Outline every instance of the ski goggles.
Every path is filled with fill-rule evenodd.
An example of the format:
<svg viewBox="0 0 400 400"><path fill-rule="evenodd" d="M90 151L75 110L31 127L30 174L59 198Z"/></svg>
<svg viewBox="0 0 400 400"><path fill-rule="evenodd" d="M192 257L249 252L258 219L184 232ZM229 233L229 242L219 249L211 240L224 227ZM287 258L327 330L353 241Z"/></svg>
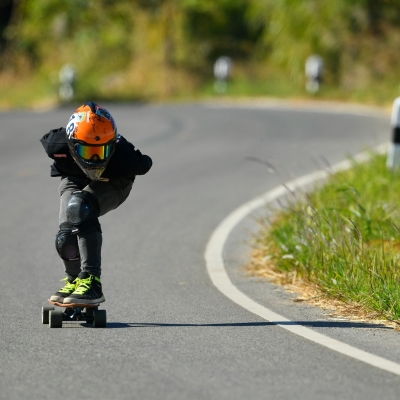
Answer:
<svg viewBox="0 0 400 400"><path fill-rule="evenodd" d="M98 146L90 146L77 143L76 146L76 151L79 156L83 159L87 161L103 161L107 159L112 153L113 148L113 144L102 145Z"/></svg>

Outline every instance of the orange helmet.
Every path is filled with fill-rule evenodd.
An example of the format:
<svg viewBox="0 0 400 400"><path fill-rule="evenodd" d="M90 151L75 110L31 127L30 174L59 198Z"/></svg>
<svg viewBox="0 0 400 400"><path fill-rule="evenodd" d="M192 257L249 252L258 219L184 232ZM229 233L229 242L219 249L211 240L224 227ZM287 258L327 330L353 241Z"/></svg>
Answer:
<svg viewBox="0 0 400 400"><path fill-rule="evenodd" d="M117 137L117 128L114 120L110 113L104 108L92 102L90 102L78 108L70 118L66 128L67 140L70 152L75 161L85 174L92 180L99 180L115 150L115 145Z"/></svg>

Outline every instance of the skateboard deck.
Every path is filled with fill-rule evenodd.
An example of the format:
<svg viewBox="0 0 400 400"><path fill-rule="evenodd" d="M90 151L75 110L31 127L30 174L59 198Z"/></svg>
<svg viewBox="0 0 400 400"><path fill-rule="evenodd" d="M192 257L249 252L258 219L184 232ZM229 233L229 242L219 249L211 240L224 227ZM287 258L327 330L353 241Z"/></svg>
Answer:
<svg viewBox="0 0 400 400"><path fill-rule="evenodd" d="M81 307L82 308L91 308L98 307L101 303L86 304L84 303L74 303L68 304L56 302L54 302L50 300L48 300L48 303L52 305L55 305L60 307L71 308Z"/></svg>

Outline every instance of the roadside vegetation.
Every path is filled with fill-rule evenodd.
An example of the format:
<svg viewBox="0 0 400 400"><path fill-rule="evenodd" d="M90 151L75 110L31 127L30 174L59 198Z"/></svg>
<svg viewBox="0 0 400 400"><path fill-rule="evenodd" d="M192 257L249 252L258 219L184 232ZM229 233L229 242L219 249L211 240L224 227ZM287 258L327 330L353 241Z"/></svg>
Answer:
<svg viewBox="0 0 400 400"><path fill-rule="evenodd" d="M280 283L291 283L300 282L303 287L312 288L314 296L338 300L364 313L393 321L400 321L400 174L386 168L386 156L373 153L370 161L365 163L354 162L352 168L331 175L324 184L307 193L289 193L284 207L271 213L261 223L261 229L255 241L255 253L250 271L258 275L279 278Z"/></svg>
<svg viewBox="0 0 400 400"><path fill-rule="evenodd" d="M74 103L87 99L159 101L216 96L213 85L213 65L218 56L230 56L234 64L226 96L258 96L332 99L383 105L390 104L400 93L399 63L398 50L400 46L400 4L398 0L190 0L70 0L62 2L58 0L0 0L0 107L58 105L59 70L66 64L72 64L77 72ZM321 91L315 95L308 94L305 88L304 64L311 54L319 54L325 61L324 81Z"/></svg>

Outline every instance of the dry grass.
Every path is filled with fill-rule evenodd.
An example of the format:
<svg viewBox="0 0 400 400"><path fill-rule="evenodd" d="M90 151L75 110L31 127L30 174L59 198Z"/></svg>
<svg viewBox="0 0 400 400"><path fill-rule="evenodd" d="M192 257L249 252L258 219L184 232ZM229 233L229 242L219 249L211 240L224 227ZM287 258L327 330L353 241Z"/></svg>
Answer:
<svg viewBox="0 0 400 400"><path fill-rule="evenodd" d="M384 325L392 328L397 331L400 331L400 321L391 321L387 319L382 315L375 311L367 309L364 305L354 302L345 302L339 299L334 298L313 283L298 276L296 270L288 272L279 271L269 257L265 249L254 248L250 262L245 268L246 271L249 275L263 278L276 285L282 286L287 292L298 294L298 297L293 300L296 302L303 302L310 305L315 306L327 311L326 316L332 319L342 319L354 322L365 322L378 325Z"/></svg>

